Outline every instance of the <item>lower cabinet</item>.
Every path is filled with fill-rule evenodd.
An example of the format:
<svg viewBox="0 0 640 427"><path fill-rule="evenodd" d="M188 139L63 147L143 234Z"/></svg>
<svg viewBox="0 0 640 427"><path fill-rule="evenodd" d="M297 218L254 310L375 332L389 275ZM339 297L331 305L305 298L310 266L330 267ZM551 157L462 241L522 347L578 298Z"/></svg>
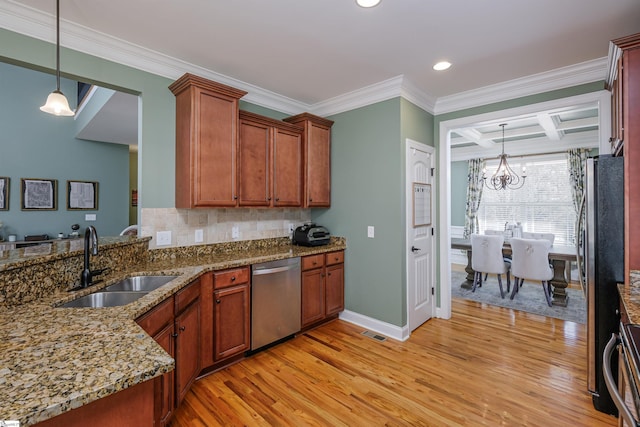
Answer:
<svg viewBox="0 0 640 427"><path fill-rule="evenodd" d="M344 251L337 251L328 253L306 256L302 258L302 276L301 280L302 290L302 324L303 328L322 321L337 314L344 309Z"/></svg>
<svg viewBox="0 0 640 427"><path fill-rule="evenodd" d="M242 353L250 348L250 311L251 303L250 280L250 266L217 271L209 273L202 278L202 320L201 331L202 353L201 360L203 368L210 368L219 362Z"/></svg>
<svg viewBox="0 0 640 427"><path fill-rule="evenodd" d="M174 409L181 401L200 371L200 281L197 280L135 320L163 349L175 359L176 366L174 370L163 375L156 383L154 394L154 415L155 425L162 426L168 425Z"/></svg>

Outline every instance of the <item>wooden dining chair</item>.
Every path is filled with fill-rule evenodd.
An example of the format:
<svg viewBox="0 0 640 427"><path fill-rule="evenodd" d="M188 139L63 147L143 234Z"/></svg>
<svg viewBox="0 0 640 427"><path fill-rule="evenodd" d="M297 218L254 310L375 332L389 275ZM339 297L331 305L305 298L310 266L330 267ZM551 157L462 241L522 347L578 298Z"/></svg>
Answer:
<svg viewBox="0 0 640 427"><path fill-rule="evenodd" d="M506 273L507 283L507 294L510 289L510 263L504 260L502 252L504 241L504 236L498 235L487 235L471 234L472 268L474 271L474 279L471 292L475 292L478 287L482 286L482 274L495 274L497 275L500 292L501 297L504 298L505 293L503 289L502 280L502 275Z"/></svg>
<svg viewBox="0 0 640 427"><path fill-rule="evenodd" d="M514 277L514 284L510 299L513 299L521 286L524 279L537 281L541 282L547 303L551 308L552 304L552 290L550 281L553 277L553 269L549 263L549 254L551 246L551 241L544 239L530 239L512 238L510 242L512 249L512 256L511 271Z"/></svg>

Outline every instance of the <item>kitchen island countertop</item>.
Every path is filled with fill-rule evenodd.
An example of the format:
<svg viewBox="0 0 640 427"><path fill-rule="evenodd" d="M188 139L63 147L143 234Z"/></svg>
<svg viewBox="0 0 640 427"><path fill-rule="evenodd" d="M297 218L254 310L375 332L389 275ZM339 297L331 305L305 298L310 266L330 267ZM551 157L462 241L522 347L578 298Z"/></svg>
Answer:
<svg viewBox="0 0 640 427"><path fill-rule="evenodd" d="M0 310L0 415L0 420L19 420L21 426L31 425L158 376L174 368L174 360L136 324L135 319L203 274L210 271L249 265L269 261L347 249L345 239L333 237L328 245L315 247L280 245L224 251L191 256L160 257L131 266L126 273L105 277L103 282L76 292L60 291L35 302ZM162 287L125 306L105 308L58 308L60 304L86 294L94 292L128 276L150 274L180 275Z"/></svg>

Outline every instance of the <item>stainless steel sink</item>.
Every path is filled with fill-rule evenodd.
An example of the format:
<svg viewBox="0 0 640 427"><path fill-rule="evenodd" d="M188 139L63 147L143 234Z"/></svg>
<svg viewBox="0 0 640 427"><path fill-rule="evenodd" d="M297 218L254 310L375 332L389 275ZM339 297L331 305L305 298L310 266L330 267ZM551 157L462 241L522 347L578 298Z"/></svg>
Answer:
<svg viewBox="0 0 640 427"><path fill-rule="evenodd" d="M92 293L68 302L60 306L65 308L82 307L94 308L107 307L112 307L125 305L135 301L148 293L149 292L135 292L129 291L127 292L98 292Z"/></svg>
<svg viewBox="0 0 640 427"><path fill-rule="evenodd" d="M135 292L139 291L150 292L166 284L179 276L134 276L120 281L105 288L104 291L108 292L119 291Z"/></svg>

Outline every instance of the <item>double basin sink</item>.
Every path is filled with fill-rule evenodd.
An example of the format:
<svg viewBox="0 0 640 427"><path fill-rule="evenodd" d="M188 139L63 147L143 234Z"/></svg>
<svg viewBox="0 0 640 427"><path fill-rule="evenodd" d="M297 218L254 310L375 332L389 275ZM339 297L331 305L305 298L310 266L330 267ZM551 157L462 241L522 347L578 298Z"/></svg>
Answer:
<svg viewBox="0 0 640 427"><path fill-rule="evenodd" d="M65 308L89 308L112 307L125 305L133 302L150 292L163 286L178 276L172 276L165 275L161 276L136 276L124 279L109 286L101 290L70 301L59 306Z"/></svg>

